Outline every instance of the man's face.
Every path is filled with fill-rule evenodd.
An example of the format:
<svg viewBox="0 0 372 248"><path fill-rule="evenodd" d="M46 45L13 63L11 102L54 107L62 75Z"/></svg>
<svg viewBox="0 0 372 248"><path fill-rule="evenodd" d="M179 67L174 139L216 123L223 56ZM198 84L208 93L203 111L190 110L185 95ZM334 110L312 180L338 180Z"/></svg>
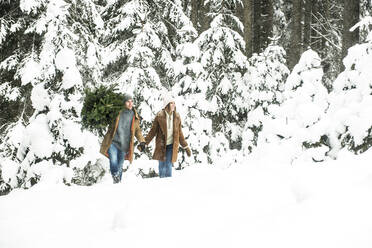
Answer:
<svg viewBox="0 0 372 248"><path fill-rule="evenodd" d="M125 103L125 108L131 110L133 106L133 101L131 98L129 101L128 99Z"/></svg>
<svg viewBox="0 0 372 248"><path fill-rule="evenodd" d="M170 110L172 113L175 109L175 102L170 102L169 105Z"/></svg>

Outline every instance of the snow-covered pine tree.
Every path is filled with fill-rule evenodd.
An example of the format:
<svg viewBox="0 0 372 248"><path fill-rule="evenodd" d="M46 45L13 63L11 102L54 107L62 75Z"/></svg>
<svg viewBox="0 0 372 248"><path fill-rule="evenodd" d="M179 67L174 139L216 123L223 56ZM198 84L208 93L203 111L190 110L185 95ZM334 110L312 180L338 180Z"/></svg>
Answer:
<svg viewBox="0 0 372 248"><path fill-rule="evenodd" d="M372 145L372 117L370 109L372 105L372 73L371 68L372 54L372 29L371 31L372 20L372 16L367 16L358 23L354 28L358 27L367 34L364 42L356 45L348 49L348 53L343 62L345 70L341 72L333 84L333 90L330 94L329 99L330 105L323 122L326 127L324 133L328 138L330 143L331 149L328 154L332 157L336 158L338 153L341 148L346 147L358 154L367 151Z"/></svg>
<svg viewBox="0 0 372 248"><path fill-rule="evenodd" d="M222 149L236 148L240 148L241 132L246 120L246 115L248 110L244 96L245 85L242 76L246 71L248 63L246 56L244 54L245 43L243 38L238 31L242 31L243 26L240 20L234 15L236 6L243 3L238 0L213 0L209 2L210 10L210 14L213 19L209 29L202 33L195 42L199 46L201 53L200 61L204 69L198 80L204 83L199 83L199 87L206 88L206 98L211 102L210 106L216 107L209 109L209 116L213 121L213 128L215 133L220 132L229 140L229 146Z"/></svg>
<svg viewBox="0 0 372 248"><path fill-rule="evenodd" d="M40 46L40 41L39 37L31 34L25 34L25 31L33 20L30 18L24 15L20 8L19 1L5 1L1 0L0 5L0 88L0 139L4 140L1 136L5 134L8 129L10 124L15 122L23 117L27 119L32 113L32 107L30 107L30 93L32 88L28 85L23 85L20 79L21 69L20 65L25 57L29 55L34 48ZM32 46L29 44L35 44Z"/></svg>
<svg viewBox="0 0 372 248"><path fill-rule="evenodd" d="M255 54L249 59L250 65L244 76L245 84L247 89L243 90L246 99L250 99L246 102L249 107L249 111L243 133L243 152L246 154L250 152L257 144L258 138L267 120L274 118L275 111L283 101L284 84L290 70L286 67L285 52L283 48L275 45L270 45L261 54Z"/></svg>
<svg viewBox="0 0 372 248"><path fill-rule="evenodd" d="M82 105L82 92L85 85L95 84L99 77L99 62L96 52L100 49L97 45L98 31L103 28L103 23L93 1L65 1L61 0L51 1L34 1L20 0L20 8L26 16L32 17L34 21L24 33L40 36L41 46L30 53L22 60L19 76L23 85L31 84L33 87L31 95L32 106L35 110L33 115L24 129L19 147L12 148L10 142L7 150L17 150L17 157L1 163L8 167L6 171L14 171L3 179L4 183L16 187L28 188L40 180L51 180L68 183L74 182L84 184L89 184L96 181L102 175L103 171L99 159L97 138L90 133L80 131L80 113ZM8 140L12 140L15 130L8 130ZM19 124L14 127L19 129Z"/></svg>
<svg viewBox="0 0 372 248"><path fill-rule="evenodd" d="M180 1L163 1L157 0L153 1L135 0L129 1L111 1L106 7L103 14L103 18L107 22L104 43L106 46L106 54L104 62L106 66L105 73L105 82L108 84L117 83L121 91L130 93L134 95L134 104L142 118L141 127L145 135L148 132L156 113L162 109L162 100L165 92L172 91L172 87L179 83L175 77L175 66L174 62L176 55L176 47L185 41L184 38L187 32L192 31L192 25L188 17L183 13ZM149 152L146 157L150 156Z"/></svg>
<svg viewBox="0 0 372 248"><path fill-rule="evenodd" d="M265 143L277 144L277 150L281 149L285 149L286 153L291 161L300 157L306 160L310 159L318 160L322 160L326 151L329 149L326 141L323 136L324 130L324 126L321 121L325 116L328 106L328 94L327 90L322 83L323 71L320 62L320 58L315 51L309 49L303 53L299 61L287 79L285 85L284 94L284 100L280 107L271 110L272 119L267 120L263 126L262 135L260 135L257 142L260 147L265 147Z"/></svg>
<svg viewBox="0 0 372 248"><path fill-rule="evenodd" d="M172 89L173 94L179 96L177 100L177 111L181 114L182 120L183 132L192 150L194 159L198 162L205 164L212 161L210 154L208 154L210 139L213 135L211 120L207 117L207 112L210 108L210 102L205 99L206 90L204 82L198 80L203 71L203 67L200 62L200 51L198 46L193 42L197 36L197 31L191 26L186 26L180 33L179 44L176 49L176 60L174 64L175 82ZM185 159L185 152L179 163L179 169L193 162L195 162L189 159Z"/></svg>
<svg viewBox="0 0 372 248"><path fill-rule="evenodd" d="M21 135L24 129L24 122L28 120L33 111L30 102L30 96L32 87L28 85L23 85L20 78L21 70L21 64L24 58L28 56L32 51L36 47L40 44L39 37L34 35L25 34L25 31L33 20L24 15L20 7L19 1L4 1L0 0L0 85L0 138L2 141L0 144L0 195L7 193L18 184L16 177L11 180L3 180L13 177L17 172L18 164L10 159L14 159L22 137ZM8 135L10 130L13 130L12 135Z"/></svg>

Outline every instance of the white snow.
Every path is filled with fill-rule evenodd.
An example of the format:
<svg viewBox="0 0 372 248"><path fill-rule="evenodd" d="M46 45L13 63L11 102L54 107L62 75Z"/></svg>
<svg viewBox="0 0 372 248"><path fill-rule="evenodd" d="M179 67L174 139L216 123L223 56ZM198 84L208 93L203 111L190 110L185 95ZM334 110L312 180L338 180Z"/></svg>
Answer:
<svg viewBox="0 0 372 248"><path fill-rule="evenodd" d="M25 130L25 126L23 125L21 121L19 121L11 128L8 133L9 135L9 144L13 145L15 147L19 146L21 143L23 138L23 134Z"/></svg>
<svg viewBox="0 0 372 248"><path fill-rule="evenodd" d="M11 87L11 85L7 82L0 84L0 96L7 100L12 101L16 101L21 95L19 89Z"/></svg>
<svg viewBox="0 0 372 248"><path fill-rule="evenodd" d="M17 179L16 175L20 166L18 163L10 159L2 158L1 166L0 167L2 172L2 176L3 180L9 184L10 186L15 187L17 186Z"/></svg>
<svg viewBox="0 0 372 248"><path fill-rule="evenodd" d="M24 134L24 138L23 145L29 147L34 154L40 158L49 157L52 153L53 140L52 134L48 126L48 120L46 114L41 114L36 117L36 119L27 126Z"/></svg>
<svg viewBox="0 0 372 248"><path fill-rule="evenodd" d="M223 93L221 94L227 94L227 93L230 89L231 91L232 85L230 81L227 77L223 77L219 85L218 90L219 90Z"/></svg>
<svg viewBox="0 0 372 248"><path fill-rule="evenodd" d="M82 86L82 80L80 74L80 73L76 67L76 66L73 67L66 70L63 76L62 85L63 89L69 89L75 86L77 87Z"/></svg>
<svg viewBox="0 0 372 248"><path fill-rule="evenodd" d="M31 95L31 99L34 110L35 109L39 111L42 111L44 108L49 106L51 99L50 101L49 95L43 84L37 84L32 90Z"/></svg>
<svg viewBox="0 0 372 248"><path fill-rule="evenodd" d="M32 1L26 0L21 0L19 5L21 10L24 12L28 13L28 14L38 8L42 5L44 1L42 0L36 0Z"/></svg>
<svg viewBox="0 0 372 248"><path fill-rule="evenodd" d="M56 56L55 61L56 68L62 71L64 71L68 69L76 66L76 59L75 54L73 50L69 48L63 48L58 52Z"/></svg>
<svg viewBox="0 0 372 248"><path fill-rule="evenodd" d="M81 130L81 127L80 123L77 123L71 120L62 120L63 130L62 132L64 136L64 138L68 140L70 144L74 147L83 147L85 143Z"/></svg>
<svg viewBox="0 0 372 248"><path fill-rule="evenodd" d="M29 59L25 64L22 70L23 70L23 72L21 78L22 85L25 85L29 83L32 83L39 74L40 72L40 67L38 63L32 59Z"/></svg>
<svg viewBox="0 0 372 248"><path fill-rule="evenodd" d="M186 44L179 45L177 48L177 53L184 57L194 57L192 58L198 59L200 56L200 50L198 46L194 43L184 43Z"/></svg>
<svg viewBox="0 0 372 248"><path fill-rule="evenodd" d="M173 247L334 248L372 248L372 148L357 157L346 150L350 144L341 144L349 137L355 145L362 144L370 133L372 122L371 108L372 104L371 31L366 42L351 47L343 61L346 68L333 83L331 93L323 85L324 76L319 55L313 50L306 51L291 73L285 65L285 53L282 47L270 46L263 52L248 59L241 50L246 46L240 34L228 27L230 21L242 26L239 20L233 16L218 14L211 23L211 28L199 35L184 14L178 14L181 1L175 1L170 10L171 19L183 25L177 25L178 47L170 49L166 38L168 30L163 22L147 21L137 25L149 17L146 6L140 1L131 1L117 10L122 14L111 20L106 31L112 42L108 47L101 48L99 42L86 33L75 33L72 27L81 23L65 26L76 1L20 0L20 9L27 14L40 16L26 29L25 34L37 33L43 36L39 54L32 53L19 63L17 56L13 55L0 64L1 69L15 70L23 85L32 84L31 100L35 113L28 121L22 119L7 129L4 142L0 144L0 160L1 178L13 189L10 194L0 197L0 248L42 247ZM87 67L93 70L92 78L99 79L104 65L119 61L127 56L128 65L109 80L119 83L119 90L144 99L135 103L146 123L150 122L162 107L161 93L167 86L176 96L177 110L182 118L183 132L193 152L192 158L188 158L180 151L178 166L190 166L181 171L173 171L173 177L165 179L141 179L139 174L158 170L157 162L142 154L127 170L121 184L113 185L109 173L108 159L99 154L99 137L82 130L79 124L82 105L83 74L79 71ZM64 185L72 181L74 169L82 170L88 164L104 167L107 172L102 181L90 187ZM248 112L247 120L241 123L227 122L217 134L207 114L213 113L226 115L228 110L233 117ZM82 18L90 17L100 33L104 23L93 1L81 1L93 16L82 11ZM7 100L17 100L21 93L8 82L1 82L0 95ZM84 152L72 160L66 155L66 146ZM121 30L133 30L133 38L122 42L119 38ZM242 150L230 150L229 140L239 141L242 137ZM304 149L304 143L318 143L325 135L328 142ZM356 25L367 30L372 18L366 18ZM62 80L51 86L58 69L62 74ZM31 188L31 179L37 175L41 181ZM210 99L205 97L209 89L218 91ZM153 64L165 70L165 75L159 75ZM70 162L54 161L56 155ZM14 31L20 28L16 22L9 30ZM248 68L246 75L239 74L242 68ZM65 95L73 86L77 90L73 93ZM223 106L235 106L222 112ZM117 1L109 0L107 5L113 5ZM211 1L213 5L218 6L220 1Z"/></svg>
<svg viewBox="0 0 372 248"><path fill-rule="evenodd" d="M356 247L361 248L368 248L372 246L372 198L372 169L370 165L372 151L356 156L344 151L339 160L322 163L316 165L304 163L293 165L278 163L274 156L267 156L262 159L250 160L226 169L220 169L202 165L190 167L180 171L174 171L174 177L163 179L155 178L143 180L126 173L121 184L113 185L110 177L106 177L103 182L90 187L72 186L64 186L54 174L65 173L61 170L51 170L48 179L27 190L15 190L10 194L0 198L0 247L8 248L19 247L41 248L46 247L162 247L241 247L270 248L275 247L292 248L327 248L331 247L344 248ZM155 161L141 161L150 164Z"/></svg>
<svg viewBox="0 0 372 248"><path fill-rule="evenodd" d="M90 43L88 47L86 55L87 65L91 68L93 68L98 62L99 64L97 57L97 52L95 47L93 43Z"/></svg>

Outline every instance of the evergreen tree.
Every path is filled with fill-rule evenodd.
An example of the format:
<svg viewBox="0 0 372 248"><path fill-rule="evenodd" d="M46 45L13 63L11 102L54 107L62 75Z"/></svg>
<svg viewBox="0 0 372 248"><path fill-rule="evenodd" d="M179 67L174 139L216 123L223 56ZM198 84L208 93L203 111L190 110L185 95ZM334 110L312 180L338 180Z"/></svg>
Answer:
<svg viewBox="0 0 372 248"><path fill-rule="evenodd" d="M324 126L321 121L325 117L328 106L328 94L327 90L322 83L323 72L319 55L314 51L310 49L302 54L300 60L286 80L283 96L283 103L277 108L271 110L272 118L266 121L263 126L262 135L259 136L257 143L261 148L266 143L271 143L281 147L281 144L286 144L286 152L292 161L297 158L320 160L324 159L324 155L328 148L327 140L324 140Z"/></svg>
<svg viewBox="0 0 372 248"><path fill-rule="evenodd" d="M239 1L215 0L210 2L210 13L213 18L210 28L201 34L195 42L200 47L201 55L200 60L204 69L198 80L204 83L199 83L199 87L203 87L207 89L206 94L206 98L216 107L209 110L209 116L213 121L213 126L214 132L223 132L226 136L233 147L238 148L240 140L239 134L245 120L247 110L243 93L244 84L242 84L242 76L247 67L247 59L244 54L245 44L243 37L237 31L242 31L243 26L240 20L234 15L236 6L242 3Z"/></svg>
<svg viewBox="0 0 372 248"><path fill-rule="evenodd" d="M247 86L246 94L247 94L249 110L243 133L243 152L248 153L257 145L258 139L263 128L267 121L269 121L275 117L274 115L276 111L283 102L284 98L284 85L289 72L288 68L286 67L285 54L284 49L278 46L268 46L263 53L253 55L249 60L250 64L247 72L244 76L245 83Z"/></svg>
<svg viewBox="0 0 372 248"><path fill-rule="evenodd" d="M183 36L180 40L180 45L177 46L176 51L176 59L174 69L176 80L176 82L172 88L173 94L179 96L177 99L177 111L180 113L182 120L183 131L189 145L192 150L195 161L191 161L190 159L185 160L185 153L183 154L182 159L179 164L179 169L191 163L198 162L206 164L212 161L209 151L210 139L212 136L212 127L211 122L207 116L208 107L210 103L205 98L206 88L203 87L203 82L198 80L203 71L203 67L200 62L200 51L198 46L193 41L197 35L196 29L191 29L189 30L184 30Z"/></svg>
<svg viewBox="0 0 372 248"><path fill-rule="evenodd" d="M372 89L370 64L371 58L370 50L372 49L372 32L371 28L372 20L371 16L367 16L353 27L352 32L356 27L368 34L363 43L355 45L348 49L348 53L343 62L345 69L335 80L333 90L330 94L329 101L330 103L326 118L322 121L327 128L324 134L328 137L331 149L329 155L336 158L340 149L346 147L357 154L367 151L372 145L372 117L370 113L370 107L372 103Z"/></svg>
<svg viewBox="0 0 372 248"><path fill-rule="evenodd" d="M11 143L7 143L7 151L16 150L17 156L12 158L19 165L16 169L17 187L30 187L41 179L50 171L56 171L55 181L74 182L88 184L102 176L103 168L99 165L98 148L97 138L89 132L80 132L80 115L82 104L81 98L84 87L88 85L96 84L100 74L97 51L99 51L97 40L99 31L104 25L92 1L20 1L20 7L24 14L33 18L32 24L27 27L26 34L39 35L41 45L26 56L20 64L20 78L23 85L29 84L33 86L31 97L32 106L35 110L24 130L20 146L13 149ZM92 177L83 174L93 174L87 167L95 167L98 172ZM15 130L9 130L7 134L12 135ZM91 181L82 181L82 178L88 179ZM7 183L9 178L3 181ZM20 125L15 125L16 129Z"/></svg>
<svg viewBox="0 0 372 248"><path fill-rule="evenodd" d="M2 1L0 3L0 117L0 137L4 134L10 124L24 118L27 120L32 114L33 110L30 104L30 94L32 87L22 84L20 76L22 73L20 64L22 64L25 57L29 56L33 51L39 47L40 43L39 35L30 34L25 32L28 27L33 20L28 16L24 15L20 7L20 1Z"/></svg>

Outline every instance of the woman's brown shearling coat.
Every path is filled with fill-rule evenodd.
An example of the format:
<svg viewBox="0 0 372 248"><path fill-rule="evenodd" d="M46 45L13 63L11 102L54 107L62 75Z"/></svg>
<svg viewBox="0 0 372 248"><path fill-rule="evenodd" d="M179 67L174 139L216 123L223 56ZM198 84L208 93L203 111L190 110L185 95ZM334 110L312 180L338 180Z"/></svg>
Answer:
<svg viewBox="0 0 372 248"><path fill-rule="evenodd" d="M145 142L145 140L143 136L141 131L139 117L135 109L133 107L134 116L132 121L131 130L131 136L129 149L128 153L125 158L125 160L129 160L131 164L133 160L134 142L134 136L136 137L139 142ZM107 132L102 142L100 152L101 153L107 157L109 157L108 152L108 150L111 144L116 132L118 125L120 117L120 112L117 117L112 123L109 127Z"/></svg>
<svg viewBox="0 0 372 248"><path fill-rule="evenodd" d="M167 129L166 114L164 109L159 112L156 116L154 120L150 131L145 138L146 145L148 145L156 135L155 143L156 142L155 146L155 150L153 155L153 159L163 161L165 161L166 157L166 149ZM187 147L188 145L184 137L181 126L181 119L179 114L175 111L173 111L173 144L172 163L176 163L180 143L182 147Z"/></svg>

